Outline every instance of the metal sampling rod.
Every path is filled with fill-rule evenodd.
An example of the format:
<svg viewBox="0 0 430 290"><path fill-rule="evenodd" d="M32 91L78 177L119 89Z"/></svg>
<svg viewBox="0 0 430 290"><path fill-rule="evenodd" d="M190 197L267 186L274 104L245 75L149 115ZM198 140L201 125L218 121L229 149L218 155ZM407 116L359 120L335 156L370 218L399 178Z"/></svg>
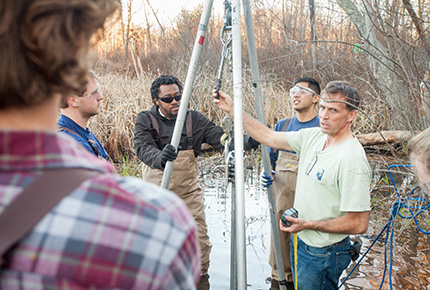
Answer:
<svg viewBox="0 0 430 290"><path fill-rule="evenodd" d="M181 102L176 121L172 137L171 144L176 148L178 148L179 143L184 124L189 102L195 76L197 69L200 56L203 46L205 35L210 14L213 4L213 0L206 0L201 17L200 22L197 33L192 55L189 68L188 70ZM169 161L166 164L161 184L161 188L162 187L167 189L169 184L172 173L173 167L173 162Z"/></svg>
<svg viewBox="0 0 430 290"><path fill-rule="evenodd" d="M246 290L247 286L246 271L245 218L244 182L243 129L243 110L242 87L242 67L241 44L241 27L240 0L232 0L232 47L233 69L233 84L234 106L234 124L235 128L234 132L235 160L235 181L236 209L236 241L237 263L237 289L242 290Z"/></svg>

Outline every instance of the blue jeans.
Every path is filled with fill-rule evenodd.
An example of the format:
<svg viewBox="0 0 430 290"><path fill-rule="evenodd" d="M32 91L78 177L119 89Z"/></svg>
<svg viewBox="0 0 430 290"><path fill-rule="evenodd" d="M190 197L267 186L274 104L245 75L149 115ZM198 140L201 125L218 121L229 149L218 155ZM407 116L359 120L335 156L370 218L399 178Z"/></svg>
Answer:
<svg viewBox="0 0 430 290"><path fill-rule="evenodd" d="M351 246L349 236L347 238L335 244L321 248L313 247L306 244L299 238L297 238L298 242L297 255L297 270L298 290L317 290L338 289L339 279L343 271L347 268L351 261L351 255L348 250ZM295 279L294 256L294 238L291 237L290 245L291 249L291 262L293 275L293 279Z"/></svg>

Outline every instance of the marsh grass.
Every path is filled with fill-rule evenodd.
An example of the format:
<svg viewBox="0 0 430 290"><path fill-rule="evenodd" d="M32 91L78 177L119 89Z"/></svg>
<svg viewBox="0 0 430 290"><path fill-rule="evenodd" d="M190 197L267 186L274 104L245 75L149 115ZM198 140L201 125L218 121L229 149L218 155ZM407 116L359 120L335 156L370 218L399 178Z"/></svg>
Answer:
<svg viewBox="0 0 430 290"><path fill-rule="evenodd" d="M96 72L98 76L104 98L100 112L97 116L91 118L89 126L102 143L114 161L119 161L124 156L134 156L133 148L134 126L136 115L143 110L149 110L153 104L150 95L150 85L157 76L149 73L144 73L140 79L118 72ZM225 114L214 105L211 94L215 79L211 74L200 71L196 76L189 104L190 109L200 111L217 125L222 125L222 120ZM272 126L279 120L287 116L293 116L291 105L286 98L287 93L277 81L262 81L263 103L266 116L266 124ZM254 97L252 93L252 83L249 75L244 74L243 87L243 98L244 110L252 116L256 116ZM231 94L232 89L230 84L226 81L222 89ZM186 71L181 71L182 75L177 76L185 84Z"/></svg>
<svg viewBox="0 0 430 290"><path fill-rule="evenodd" d="M133 133L136 115L143 110L149 110L153 104L150 95L150 85L157 76L151 73L144 72L140 75L140 79L121 72L102 71L95 71L98 76L104 98L99 115L90 119L89 127L100 140L114 161L119 161L124 156L134 156L133 141ZM272 127L280 120L295 115L289 100L287 88L283 87L281 81L270 74L261 74L261 86L266 124ZM189 104L190 109L200 111L217 125L222 125L222 120L225 114L214 105L211 94L216 78L212 68L202 66L196 75ZM374 109L375 103L364 108L364 112L371 112L366 115L360 113L352 128L356 134L371 132L375 123L379 124L387 118L388 113L383 111L376 113ZM243 74L243 101L244 111L256 118L256 111L251 77L249 71L245 70ZM227 73L222 89L232 95L231 76ZM179 71L178 77L185 85L186 73L184 69Z"/></svg>

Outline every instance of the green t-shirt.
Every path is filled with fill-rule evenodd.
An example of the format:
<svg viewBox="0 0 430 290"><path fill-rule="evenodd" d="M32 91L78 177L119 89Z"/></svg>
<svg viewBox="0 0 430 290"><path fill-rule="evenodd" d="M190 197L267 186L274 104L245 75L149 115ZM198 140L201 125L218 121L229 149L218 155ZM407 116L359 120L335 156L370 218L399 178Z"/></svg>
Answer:
<svg viewBox="0 0 430 290"><path fill-rule="evenodd" d="M290 145L297 153L299 160L299 167L294 206L298 211L299 217L308 220L328 220L345 215L349 212L357 212L370 211L370 194L369 190L371 179L371 169L367 161L364 150L356 138L351 139L322 151L327 138L326 134L322 133L320 128L310 128L294 132L287 132L287 138ZM303 230L297 234L306 244L316 247L324 247L338 242L349 236L346 234L334 234L311 230Z"/></svg>

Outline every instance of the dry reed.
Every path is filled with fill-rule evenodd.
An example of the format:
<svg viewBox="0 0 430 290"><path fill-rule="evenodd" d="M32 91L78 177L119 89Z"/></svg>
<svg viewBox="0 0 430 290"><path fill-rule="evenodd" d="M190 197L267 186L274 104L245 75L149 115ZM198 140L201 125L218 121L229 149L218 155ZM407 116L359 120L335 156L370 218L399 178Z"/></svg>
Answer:
<svg viewBox="0 0 430 290"><path fill-rule="evenodd" d="M134 78L122 73L95 71L98 75L104 98L100 112L96 117L90 119L89 126L105 147L112 159L118 161L125 157L134 156L133 143L133 132L136 115L143 110L149 110L152 105L150 93L150 85L157 76L144 72L141 76L141 80ZM262 74L261 83L266 124L272 127L282 118L291 117L295 114L288 97L288 91L271 75ZM214 105L211 93L216 78L209 69L202 69L197 75L195 79L189 105L189 109L200 111L218 125L222 125L222 120L225 114ZM243 102L245 111L255 118L256 112L254 98L252 91L252 83L250 75L243 73ZM354 124L354 132L359 133L366 132L367 128L373 126L367 117L360 114ZM225 79L223 88L227 93L232 93L231 84ZM186 71L181 71L178 77L185 83ZM376 120L382 120L386 114L371 115ZM230 79L230 73L225 74Z"/></svg>

